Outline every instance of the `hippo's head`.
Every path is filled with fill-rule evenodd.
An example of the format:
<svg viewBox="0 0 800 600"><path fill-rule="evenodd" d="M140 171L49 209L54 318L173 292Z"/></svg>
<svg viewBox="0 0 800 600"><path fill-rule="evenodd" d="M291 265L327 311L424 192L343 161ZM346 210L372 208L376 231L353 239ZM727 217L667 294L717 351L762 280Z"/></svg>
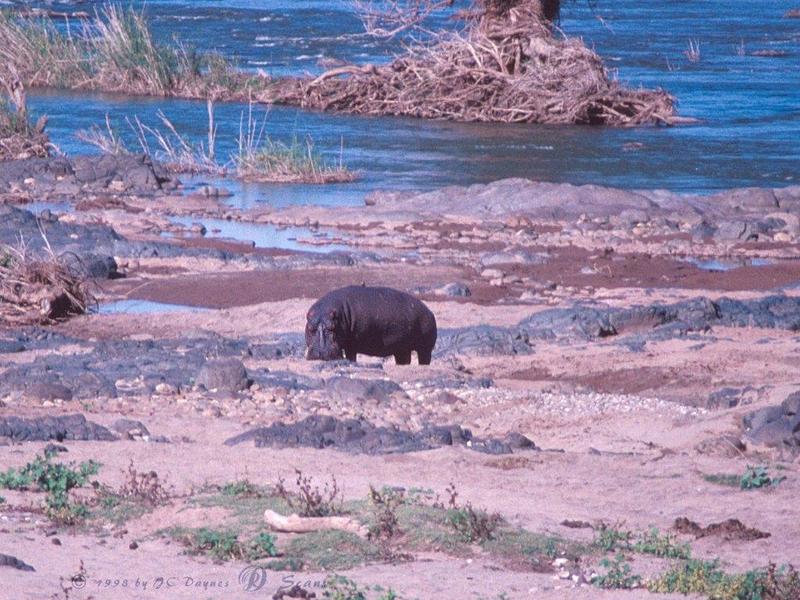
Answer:
<svg viewBox="0 0 800 600"><path fill-rule="evenodd" d="M332 309L320 312L312 310L308 313L305 333L306 341L306 360L337 360L343 357L343 349L339 341L337 312Z"/></svg>

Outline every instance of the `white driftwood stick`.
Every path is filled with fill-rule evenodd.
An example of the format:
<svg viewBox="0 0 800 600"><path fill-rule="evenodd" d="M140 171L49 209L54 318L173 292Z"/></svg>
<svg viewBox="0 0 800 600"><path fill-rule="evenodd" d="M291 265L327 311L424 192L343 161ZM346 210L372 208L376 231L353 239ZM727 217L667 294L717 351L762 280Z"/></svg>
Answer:
<svg viewBox="0 0 800 600"><path fill-rule="evenodd" d="M305 533L322 530L333 529L348 531L367 538L368 532L367 527L350 518L341 516L321 517L302 517L294 513L287 517L268 509L264 512L264 519L268 526L275 531L297 533Z"/></svg>

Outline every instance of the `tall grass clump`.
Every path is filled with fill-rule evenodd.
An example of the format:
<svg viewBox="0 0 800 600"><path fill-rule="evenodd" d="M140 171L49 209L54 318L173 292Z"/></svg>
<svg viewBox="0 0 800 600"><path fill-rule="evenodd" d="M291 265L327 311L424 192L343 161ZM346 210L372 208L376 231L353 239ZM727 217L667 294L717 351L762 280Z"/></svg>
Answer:
<svg viewBox="0 0 800 600"><path fill-rule="evenodd" d="M290 144L275 141L265 134L267 114L260 123L253 113L253 103L249 107L246 123L242 113L238 141L238 151L231 159L238 177L251 181L294 183L327 183L348 182L355 179L354 173L343 166L341 156L338 165L327 164L321 155L315 151L312 140L309 136L302 142L295 136Z"/></svg>
<svg viewBox="0 0 800 600"><path fill-rule="evenodd" d="M0 14L0 60L15 67L27 86L98 90L143 95L190 97L206 97L212 95L231 98L264 85L265 78L242 73L219 54L199 53L180 44L164 45L155 40L144 12L114 4L106 4L89 19L55 21L47 16L19 16L8 12Z"/></svg>
<svg viewBox="0 0 800 600"><path fill-rule="evenodd" d="M206 143L194 143L182 134L168 117L159 111L157 115L162 127L145 125L138 117L126 121L136 140L137 149L177 173L206 173L222 176L233 175L244 180L271 183L303 183L316 184L352 182L358 176L343 165L341 155L337 164L328 163L316 150L310 137L301 142L296 136L289 145L271 139L266 133L267 114L261 121L254 116L252 101L246 113L242 112L236 149L227 160L219 160L216 151L218 134L213 101L207 100L208 125ZM107 115L104 127L95 126L88 130L78 132L79 139L91 144L105 153L116 154L131 153L120 134L115 130Z"/></svg>

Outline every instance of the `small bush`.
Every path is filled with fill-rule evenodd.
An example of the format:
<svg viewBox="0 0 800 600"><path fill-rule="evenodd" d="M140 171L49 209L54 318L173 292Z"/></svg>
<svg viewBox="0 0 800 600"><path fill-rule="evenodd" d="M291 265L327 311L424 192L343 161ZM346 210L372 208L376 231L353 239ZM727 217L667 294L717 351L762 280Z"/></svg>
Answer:
<svg viewBox="0 0 800 600"><path fill-rule="evenodd" d="M391 488L384 488L380 492L370 485L369 500L375 522L370 526L369 539L388 540L399 534L399 518L396 510L406 502L405 493Z"/></svg>
<svg viewBox="0 0 800 600"><path fill-rule="evenodd" d="M457 499L458 494L453 483L447 487L447 492L450 496L446 513L446 521L450 527L456 530L463 541L469 543L479 543L492 540L497 529L502 522L500 515L496 513L489 514L486 510L476 509L469 502L462 506L458 504Z"/></svg>
<svg viewBox="0 0 800 600"><path fill-rule="evenodd" d="M311 517L318 517L342 514L343 499L335 477L331 475L331 483L325 482L322 488L314 484L312 477L303 475L301 470L295 468L297 492L289 492L285 486L285 481L281 478L276 485L276 492L292 509L302 516Z"/></svg>
<svg viewBox="0 0 800 600"><path fill-rule="evenodd" d="M263 496L262 491L255 485L246 480L240 480L225 484L220 490L223 495L230 496L255 498Z"/></svg>
<svg viewBox="0 0 800 600"><path fill-rule="evenodd" d="M606 575L599 575L592 579L592 583L597 586L606 589L632 589L641 586L641 577L632 573L632 568L622 553L616 555L613 561L606 558L601 561L600 565L607 570Z"/></svg>

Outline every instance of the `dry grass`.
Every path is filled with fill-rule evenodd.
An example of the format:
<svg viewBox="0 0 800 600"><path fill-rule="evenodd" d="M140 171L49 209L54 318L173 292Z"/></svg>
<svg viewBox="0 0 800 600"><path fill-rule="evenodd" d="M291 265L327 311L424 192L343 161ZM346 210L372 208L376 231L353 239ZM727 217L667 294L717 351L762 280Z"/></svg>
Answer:
<svg viewBox="0 0 800 600"><path fill-rule="evenodd" d="M634 90L623 87L609 76L599 56L584 46L580 40L556 38L543 14L543 4L538 0L486 0L481 11L471 14L464 32L435 36L432 42L413 46L387 66L344 67L331 70L316 78L302 81L293 89L285 90L281 101L318 109L377 115L404 115L424 118L492 122L529 122L559 124L599 124L625 126L649 123L671 123L675 121L672 97L662 90Z"/></svg>
<svg viewBox="0 0 800 600"><path fill-rule="evenodd" d="M47 121L43 116L35 125L31 125L27 110L27 98L25 89L13 65L0 66L0 161L20 158L43 157L49 155L50 143L44 131Z"/></svg>
<svg viewBox="0 0 800 600"><path fill-rule="evenodd" d="M34 253L23 240L16 247L0 243L0 322L16 325L25 324L42 324L65 319L71 316L85 313L90 305L94 303L94 298L90 290L88 278L55 253L45 239L44 251Z"/></svg>

